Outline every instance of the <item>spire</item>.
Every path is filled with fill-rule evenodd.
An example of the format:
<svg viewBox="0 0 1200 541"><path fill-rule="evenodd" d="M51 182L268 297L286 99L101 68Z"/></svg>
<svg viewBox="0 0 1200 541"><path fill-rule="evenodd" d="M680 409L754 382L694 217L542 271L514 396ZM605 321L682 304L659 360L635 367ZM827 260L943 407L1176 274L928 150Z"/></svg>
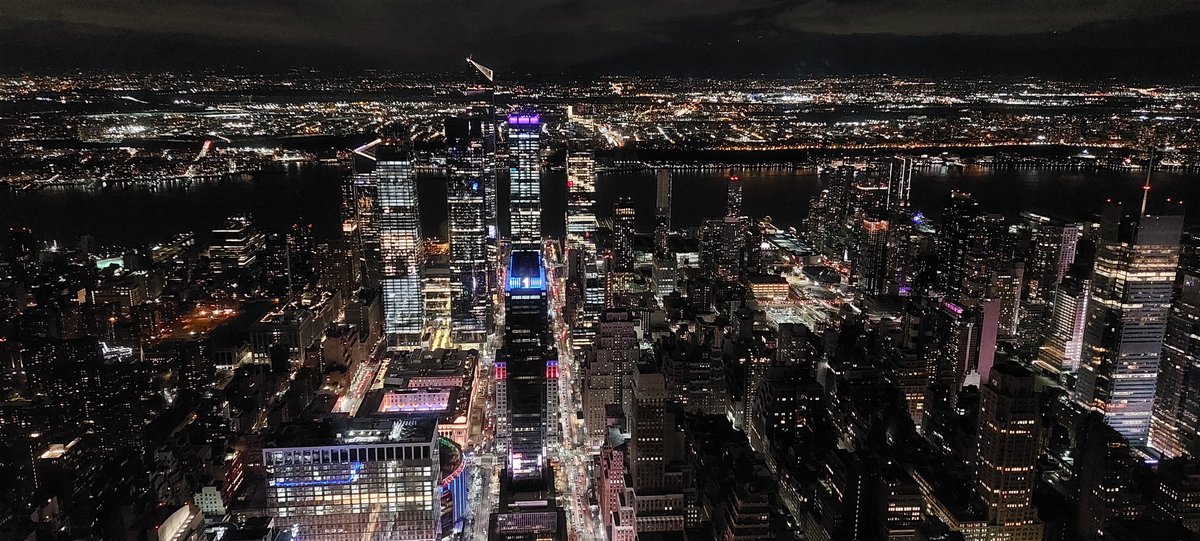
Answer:
<svg viewBox="0 0 1200 541"><path fill-rule="evenodd" d="M1151 187L1150 184L1150 179L1153 168L1153 147L1151 147L1149 161L1147 167L1147 174L1143 188L1143 197L1141 207L1140 216L1144 216L1146 213L1148 199L1148 195Z"/></svg>
<svg viewBox="0 0 1200 541"><path fill-rule="evenodd" d="M494 83L494 70L486 67L473 60L474 57L468 56L466 61L474 67L490 82Z"/></svg>

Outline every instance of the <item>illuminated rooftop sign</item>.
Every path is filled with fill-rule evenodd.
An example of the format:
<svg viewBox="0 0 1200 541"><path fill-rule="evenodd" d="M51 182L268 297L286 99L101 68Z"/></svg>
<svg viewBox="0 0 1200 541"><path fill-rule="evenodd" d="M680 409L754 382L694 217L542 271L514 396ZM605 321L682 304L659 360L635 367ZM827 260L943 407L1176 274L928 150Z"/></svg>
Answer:
<svg viewBox="0 0 1200 541"><path fill-rule="evenodd" d="M540 114L510 114L507 118L508 125L540 125Z"/></svg>
<svg viewBox="0 0 1200 541"><path fill-rule="evenodd" d="M543 266L541 253L536 251L520 251L511 253L507 275L506 290L535 290L544 291L546 287L546 281L545 270Z"/></svg>

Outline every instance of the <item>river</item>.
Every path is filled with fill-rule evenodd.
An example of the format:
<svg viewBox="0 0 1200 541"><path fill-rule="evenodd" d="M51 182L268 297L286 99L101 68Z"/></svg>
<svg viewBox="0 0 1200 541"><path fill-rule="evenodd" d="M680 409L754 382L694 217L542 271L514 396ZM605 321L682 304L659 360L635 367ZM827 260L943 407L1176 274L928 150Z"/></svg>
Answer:
<svg viewBox="0 0 1200 541"><path fill-rule="evenodd" d="M0 228L30 226L39 237L71 244L82 234L91 234L101 245L133 245L156 242L182 231L208 231L228 214L251 213L263 228L282 229L293 223L312 223L319 238L338 234L341 168L322 165L295 165L284 173L263 175L253 179L160 186L155 189L136 187L101 190L69 188L24 192L0 189ZM1105 170L1025 169L990 170L974 167L964 170L927 170L913 176L912 205L931 217L939 217L942 201L950 189L969 191L979 200L983 209L1015 218L1021 211L1030 210L1071 219L1097 211L1107 198L1140 204L1142 173ZM719 170L681 170L674 173L673 220L677 228L697 225L705 218L724 213L726 177L736 173L744 182L744 211L753 216L770 216L781 226L799 226L807 211L810 198L821 189L820 179L810 173L798 173L781 167ZM602 217L611 215L612 204L621 196L633 197L641 230L648 231L653 227L655 181L653 171L604 173L597 180L597 213ZM1158 171L1152 176L1151 211L1161 211L1166 199L1200 202L1200 176ZM445 235L445 182L428 173L419 175L422 223L426 235ZM549 170L543 177L544 229L547 235L562 235L565 204L565 173ZM1190 224L1200 219L1195 204L1183 205ZM506 179L501 176L501 191L506 190ZM507 197L500 197L501 208L507 204Z"/></svg>

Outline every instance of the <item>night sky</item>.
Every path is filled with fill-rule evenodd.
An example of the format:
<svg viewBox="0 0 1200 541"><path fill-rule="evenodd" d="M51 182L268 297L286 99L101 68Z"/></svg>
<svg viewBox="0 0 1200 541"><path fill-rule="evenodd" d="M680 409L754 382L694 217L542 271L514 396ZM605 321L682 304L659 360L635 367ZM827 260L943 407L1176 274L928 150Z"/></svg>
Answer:
<svg viewBox="0 0 1200 541"><path fill-rule="evenodd" d="M469 53L504 70L549 73L662 73L707 75L892 73L926 75L1031 75L1186 79L1195 76L1199 46L1200 0L422 0L0 0L0 70L245 68L253 71L311 67L329 69L458 70Z"/></svg>

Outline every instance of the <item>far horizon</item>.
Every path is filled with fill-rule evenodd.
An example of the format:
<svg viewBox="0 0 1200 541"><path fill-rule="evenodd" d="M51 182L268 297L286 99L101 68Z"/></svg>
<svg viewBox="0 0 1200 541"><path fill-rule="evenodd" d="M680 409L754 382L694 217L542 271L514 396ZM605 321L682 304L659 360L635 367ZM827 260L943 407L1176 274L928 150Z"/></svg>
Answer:
<svg viewBox="0 0 1200 541"><path fill-rule="evenodd" d="M380 69L416 72L453 72L467 55L475 53L499 71L592 76L607 74L743 77L758 74L793 76L880 74L939 77L1045 77L1088 80L1116 77L1129 81L1176 82L1195 80L1197 74L1189 59L1200 55L1200 43L1191 31L1200 23L1200 5L1162 0L1132 4L1109 0L1078 6L1008 0L985 7L931 0L900 4L875 1L825 5L758 0L746 4L699 0L684 3L696 12L623 0L585 7L577 14L566 0L545 0L524 4L451 5L422 1L398 5L376 0L348 10L322 0L303 7L270 0L246 10L210 2L109 3L106 9L70 1L52 13L41 13L34 3L7 1L9 10L0 10L0 72L116 69L163 70L223 69L276 72L289 69ZM439 34L439 29L456 27L453 40Z"/></svg>

